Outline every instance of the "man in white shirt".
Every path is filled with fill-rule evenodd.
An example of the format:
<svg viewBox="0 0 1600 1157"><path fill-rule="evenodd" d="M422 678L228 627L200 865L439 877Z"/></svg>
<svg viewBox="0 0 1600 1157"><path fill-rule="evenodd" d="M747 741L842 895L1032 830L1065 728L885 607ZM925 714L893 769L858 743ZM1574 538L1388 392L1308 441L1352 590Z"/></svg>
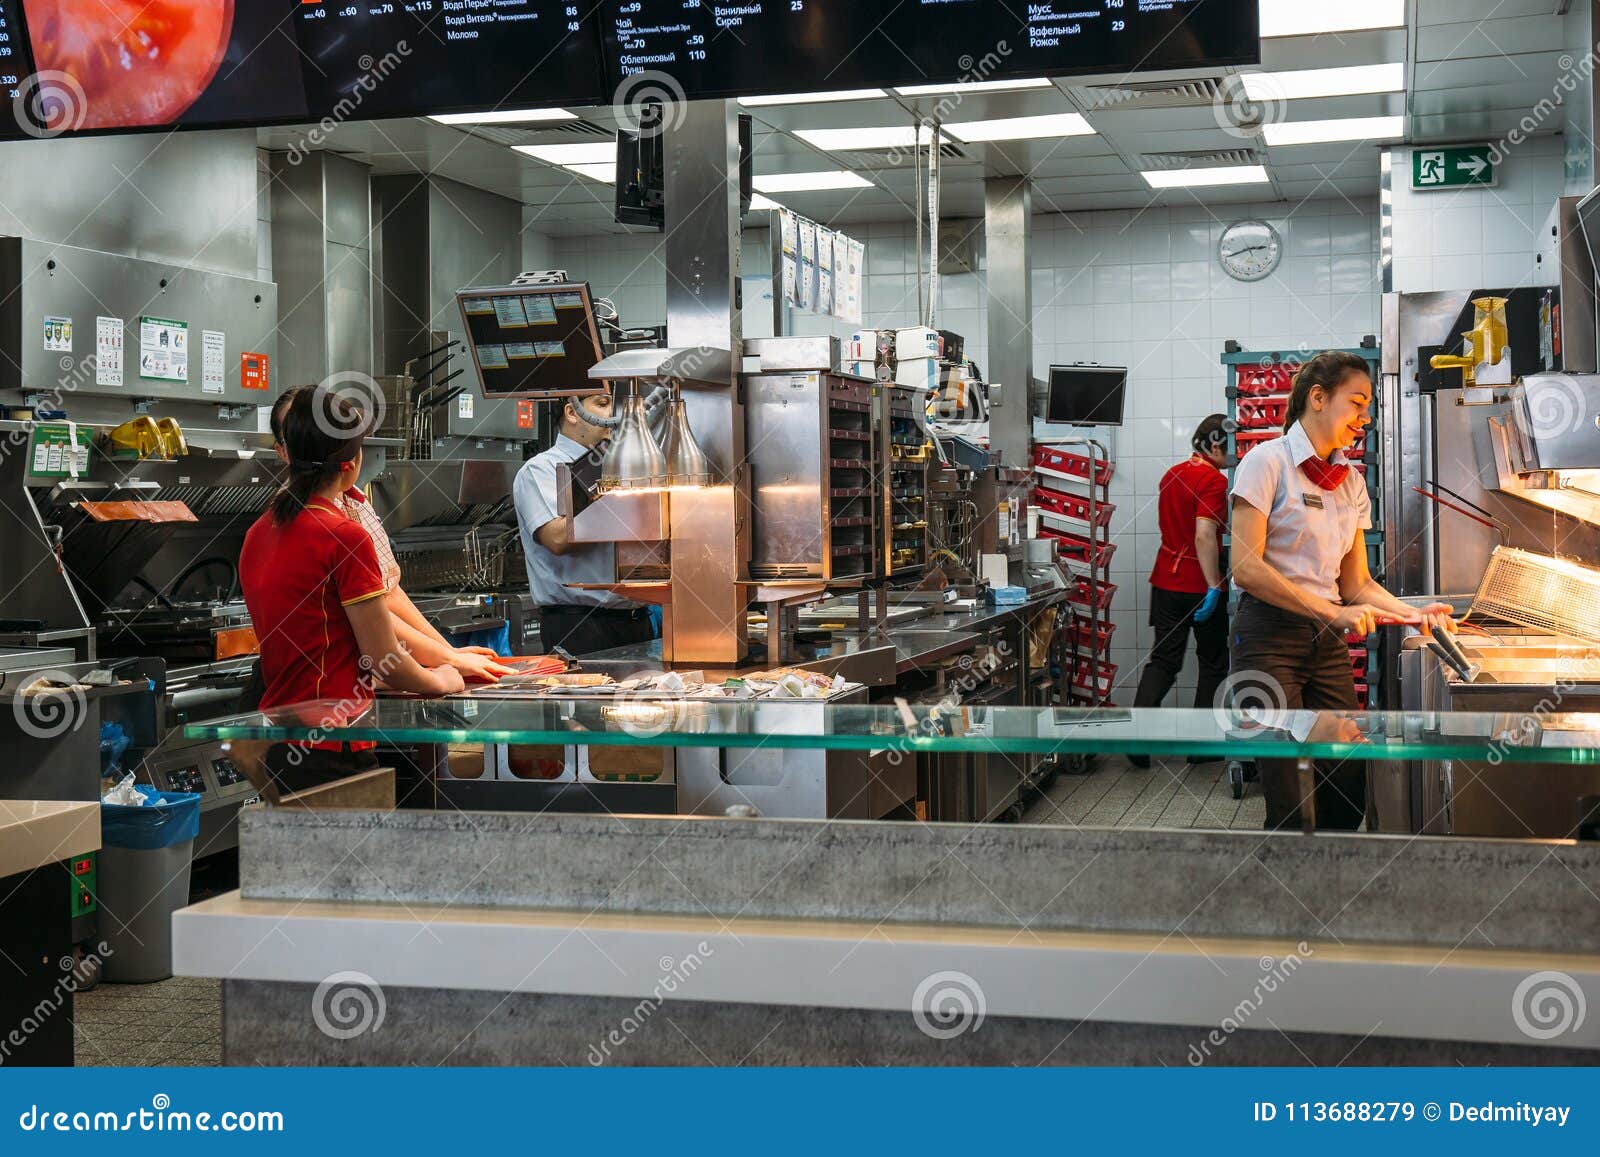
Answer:
<svg viewBox="0 0 1600 1157"><path fill-rule="evenodd" d="M558 513L557 466L598 455L610 429L592 419L609 419L613 401L607 393L566 400L562 408L559 430L552 446L527 461L517 474L513 490L532 599L539 609L541 645L548 654L558 646L576 656L652 640L654 633L648 607L608 591L576 588L573 584L615 583L615 544L571 542L568 538L568 524Z"/></svg>

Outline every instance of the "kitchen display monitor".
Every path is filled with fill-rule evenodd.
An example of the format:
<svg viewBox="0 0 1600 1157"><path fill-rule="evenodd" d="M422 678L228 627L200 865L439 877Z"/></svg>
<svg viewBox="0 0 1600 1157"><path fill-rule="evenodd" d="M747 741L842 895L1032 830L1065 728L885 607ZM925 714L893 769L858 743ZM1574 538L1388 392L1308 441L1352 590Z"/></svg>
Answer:
<svg viewBox="0 0 1600 1157"><path fill-rule="evenodd" d="M303 148L310 151L325 143L315 137L346 121L461 111L600 103L607 98L593 6L565 0L189 0L0 0L0 96L0 138L182 127L207 128L317 121Z"/></svg>
<svg viewBox="0 0 1600 1157"><path fill-rule="evenodd" d="M589 379L588 372L601 358L601 344L587 284L570 284L469 288L458 291L457 296L484 398L550 399L605 391L604 383Z"/></svg>
<svg viewBox="0 0 1600 1157"><path fill-rule="evenodd" d="M1049 375L1045 422L1052 423L1087 425L1118 426L1122 425L1127 376L1125 367L1083 366L1051 366Z"/></svg>
<svg viewBox="0 0 1600 1157"><path fill-rule="evenodd" d="M665 73L691 98L832 90L1093 73L1115 75L1151 70L1260 63L1259 13L1256 3L1229 0L906 0L893 4L864 4L856 0L757 0L723 3L676 0L600 0L609 89L629 93L628 80L640 73Z"/></svg>

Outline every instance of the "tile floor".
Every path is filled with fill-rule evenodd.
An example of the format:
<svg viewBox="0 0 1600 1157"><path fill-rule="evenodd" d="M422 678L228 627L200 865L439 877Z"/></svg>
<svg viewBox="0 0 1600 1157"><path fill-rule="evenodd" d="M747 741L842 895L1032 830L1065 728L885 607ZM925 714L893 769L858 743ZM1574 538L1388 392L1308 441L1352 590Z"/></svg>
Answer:
<svg viewBox="0 0 1600 1157"><path fill-rule="evenodd" d="M220 1064L221 1014L220 981L177 977L150 984L115 984L102 982L91 991L75 995L75 1057L79 1066L214 1066Z"/></svg>

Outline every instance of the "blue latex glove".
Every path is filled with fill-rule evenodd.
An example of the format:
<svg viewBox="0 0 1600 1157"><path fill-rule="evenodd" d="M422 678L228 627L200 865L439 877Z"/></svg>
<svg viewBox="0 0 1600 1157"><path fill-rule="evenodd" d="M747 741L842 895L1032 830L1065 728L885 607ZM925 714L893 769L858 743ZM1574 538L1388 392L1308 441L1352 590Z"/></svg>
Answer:
<svg viewBox="0 0 1600 1157"><path fill-rule="evenodd" d="M653 637L660 638L662 634L663 619L661 606L654 604L647 604L648 617L652 628Z"/></svg>
<svg viewBox="0 0 1600 1157"><path fill-rule="evenodd" d="M1204 623L1213 615L1221 604L1223 599L1223 592L1221 588L1213 588L1208 590L1199 606L1193 614L1193 622L1198 623Z"/></svg>

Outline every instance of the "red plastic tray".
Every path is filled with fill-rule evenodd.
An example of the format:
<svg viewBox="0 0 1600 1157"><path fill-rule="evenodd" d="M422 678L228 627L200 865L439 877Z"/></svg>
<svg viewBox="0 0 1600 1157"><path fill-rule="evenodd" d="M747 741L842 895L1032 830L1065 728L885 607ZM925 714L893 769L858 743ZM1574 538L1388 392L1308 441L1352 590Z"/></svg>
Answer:
<svg viewBox="0 0 1600 1157"><path fill-rule="evenodd" d="M1070 631L1070 641L1075 649L1103 652L1109 648L1116 628L1116 623L1097 623L1092 630L1088 622L1074 622Z"/></svg>
<svg viewBox="0 0 1600 1157"><path fill-rule="evenodd" d="M1033 492L1033 500L1042 512L1088 524L1090 507L1089 498L1036 486ZM1096 507L1094 527L1098 528L1108 525L1116 505L1101 501Z"/></svg>
<svg viewBox="0 0 1600 1157"><path fill-rule="evenodd" d="M1088 455L1071 452L1040 444L1033 449L1033 465L1088 480L1090 472L1090 459ZM1103 485L1109 482L1115 470L1112 462L1096 458L1094 462L1094 483Z"/></svg>
<svg viewBox="0 0 1600 1157"><path fill-rule="evenodd" d="M1258 396L1288 393L1292 386L1293 376L1299 367L1297 363L1279 363L1266 365L1241 365L1236 368L1235 384L1239 395Z"/></svg>
<svg viewBox="0 0 1600 1157"><path fill-rule="evenodd" d="M1116 543L1091 541L1076 535L1042 526L1038 533L1041 538L1051 539L1057 542L1059 556L1071 563L1098 566L1107 566L1116 550Z"/></svg>
<svg viewBox="0 0 1600 1157"><path fill-rule="evenodd" d="M1264 442L1269 441L1281 436L1281 430L1239 430L1235 432L1234 437L1237 457L1241 458L1247 454L1249 450Z"/></svg>
<svg viewBox="0 0 1600 1157"><path fill-rule="evenodd" d="M1067 596L1067 600L1077 605L1092 609L1103 610L1111 605L1117 588L1114 583L1100 583L1097 602L1091 603L1091 584L1087 578L1079 578Z"/></svg>
<svg viewBox="0 0 1600 1157"><path fill-rule="evenodd" d="M1240 429L1266 429L1281 430L1287 412L1289 400L1288 396L1262 396L1258 397L1240 397L1237 407L1237 419Z"/></svg>

